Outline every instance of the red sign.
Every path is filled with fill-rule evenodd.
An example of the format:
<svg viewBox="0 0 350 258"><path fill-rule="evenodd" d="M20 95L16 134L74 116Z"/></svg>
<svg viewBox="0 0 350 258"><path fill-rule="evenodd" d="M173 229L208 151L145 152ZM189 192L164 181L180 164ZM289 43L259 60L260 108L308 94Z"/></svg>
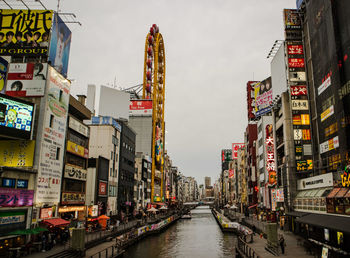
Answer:
<svg viewBox="0 0 350 258"><path fill-rule="evenodd" d="M233 178L234 176L234 169L230 169L229 172L229 178Z"/></svg>
<svg viewBox="0 0 350 258"><path fill-rule="evenodd" d="M100 181L99 184L99 195L107 195L107 183L105 182Z"/></svg>
<svg viewBox="0 0 350 258"><path fill-rule="evenodd" d="M303 85L304 86L290 86L291 90L291 95L294 96L307 95L307 87Z"/></svg>
<svg viewBox="0 0 350 258"><path fill-rule="evenodd" d="M51 208L41 208L40 213L40 219L45 219L52 218L53 216L53 209Z"/></svg>
<svg viewBox="0 0 350 258"><path fill-rule="evenodd" d="M303 50L303 46L301 45L288 45L288 55L302 55L304 54Z"/></svg>
<svg viewBox="0 0 350 258"><path fill-rule="evenodd" d="M33 204L34 190L24 190L14 189L0 188L0 207L15 207L28 206L32 206Z"/></svg>
<svg viewBox="0 0 350 258"><path fill-rule="evenodd" d="M130 115L151 115L152 113L152 100L131 100L130 102L129 109L130 111L129 110Z"/></svg>
<svg viewBox="0 0 350 258"><path fill-rule="evenodd" d="M305 67L304 58L289 58L288 61L289 67L292 68L303 68Z"/></svg>
<svg viewBox="0 0 350 258"><path fill-rule="evenodd" d="M237 159L238 155L238 149L239 149L245 146L245 144L243 143L232 143L232 159Z"/></svg>

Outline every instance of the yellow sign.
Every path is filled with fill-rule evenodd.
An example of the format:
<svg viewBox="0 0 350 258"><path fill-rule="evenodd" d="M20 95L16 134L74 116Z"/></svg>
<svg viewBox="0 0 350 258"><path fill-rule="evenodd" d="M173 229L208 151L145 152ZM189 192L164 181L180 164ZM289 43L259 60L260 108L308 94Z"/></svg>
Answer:
<svg viewBox="0 0 350 258"><path fill-rule="evenodd" d="M0 141L0 166L15 167L33 167L33 162L35 145L35 141L9 140Z"/></svg>
<svg viewBox="0 0 350 258"><path fill-rule="evenodd" d="M70 141L68 141L67 144L67 151L80 156L83 157L88 158L88 150L82 146L79 145Z"/></svg>
<svg viewBox="0 0 350 258"><path fill-rule="evenodd" d="M25 10L3 9L0 12L1 19L0 20L0 32L3 33L0 37L1 42L0 51L1 55L47 55L51 28L52 24L53 10Z"/></svg>
<svg viewBox="0 0 350 258"><path fill-rule="evenodd" d="M60 207L58 211L60 213L70 212L77 211L83 211L85 210L85 206L70 206L68 207Z"/></svg>
<svg viewBox="0 0 350 258"><path fill-rule="evenodd" d="M334 114L334 107L333 105L328 108L322 113L321 114L320 119L321 117L321 122L322 122L332 115Z"/></svg>

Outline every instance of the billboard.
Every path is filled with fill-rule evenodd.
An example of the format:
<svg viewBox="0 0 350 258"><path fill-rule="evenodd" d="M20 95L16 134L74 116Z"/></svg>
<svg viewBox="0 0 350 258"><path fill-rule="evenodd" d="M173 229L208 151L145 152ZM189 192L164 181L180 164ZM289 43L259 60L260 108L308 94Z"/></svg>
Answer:
<svg viewBox="0 0 350 258"><path fill-rule="evenodd" d="M1 57L0 58L0 94L5 94L6 88L6 76L8 69L8 61Z"/></svg>
<svg viewBox="0 0 350 258"><path fill-rule="evenodd" d="M150 115L151 117L153 108L152 105L152 100L130 100L129 113L131 116L138 115Z"/></svg>
<svg viewBox="0 0 350 258"><path fill-rule="evenodd" d="M48 52L48 43L52 22L53 10L25 10L1 9L0 12L0 55L5 56L46 56Z"/></svg>
<svg viewBox="0 0 350 258"><path fill-rule="evenodd" d="M245 147L245 144L243 143L232 143L232 158L233 160L238 158L238 149Z"/></svg>
<svg viewBox="0 0 350 258"><path fill-rule="evenodd" d="M222 156L222 163L232 161L232 150L228 149L224 149L221 154Z"/></svg>
<svg viewBox="0 0 350 258"><path fill-rule="evenodd" d="M24 101L1 94L0 95L0 135L7 137L11 137L27 139L31 139L31 133L33 125L34 113L34 104L29 102Z"/></svg>
<svg viewBox="0 0 350 258"><path fill-rule="evenodd" d="M301 19L299 19L299 13L297 10L293 9L284 9L284 21L285 29L288 30L300 30L301 28Z"/></svg>
<svg viewBox="0 0 350 258"><path fill-rule="evenodd" d="M268 172L268 179L269 185L273 185L276 184L276 165L274 147L273 131L273 127L272 124L268 124L265 129L266 131L266 138L265 142L266 154L266 169Z"/></svg>
<svg viewBox="0 0 350 258"><path fill-rule="evenodd" d="M43 96L45 93L45 89L47 74L47 63L11 63L9 66L7 80L6 94L12 96L19 97L23 97L34 96L32 97Z"/></svg>
<svg viewBox="0 0 350 258"><path fill-rule="evenodd" d="M68 140L67 143L67 151L74 154L84 158L88 158L88 149L75 143Z"/></svg>
<svg viewBox="0 0 350 258"><path fill-rule="evenodd" d="M0 202L0 207L15 207L28 206L32 206L33 202L34 190L10 189L12 188L0 188L0 197L1 195Z"/></svg>
<svg viewBox="0 0 350 258"><path fill-rule="evenodd" d="M52 25L52 31L50 43L49 56L49 60L54 68L61 74L66 78L67 78L68 65L70 48L71 40L72 33L60 17L55 12L54 17L54 21Z"/></svg>
<svg viewBox="0 0 350 258"><path fill-rule="evenodd" d="M88 125L111 125L117 130L120 132L121 132L122 128L120 124L113 118L109 116L95 116L94 118L93 116L91 120L84 120L84 123Z"/></svg>
<svg viewBox="0 0 350 258"><path fill-rule="evenodd" d="M70 82L61 75L53 68L49 65L47 88L45 110L43 125L41 145L38 170L37 182L36 203L58 203L60 198L62 171L63 173L64 152L66 129L69 102Z"/></svg>
<svg viewBox="0 0 350 258"><path fill-rule="evenodd" d="M260 82L257 81L248 81L247 84L247 101L248 115L248 119L249 121L255 119L255 91L254 93L255 85L256 85Z"/></svg>
<svg viewBox="0 0 350 258"><path fill-rule="evenodd" d="M33 162L35 145L35 141L24 141L2 140L0 143L0 166L13 167L33 167Z"/></svg>
<svg viewBox="0 0 350 258"><path fill-rule="evenodd" d="M255 103L255 114L256 116L260 116L266 113L270 112L273 98L272 91L271 76L263 81L255 85L254 93Z"/></svg>
<svg viewBox="0 0 350 258"><path fill-rule="evenodd" d="M101 116L108 116L112 117L116 119L123 118L129 120L129 111L130 99L130 95L129 93L104 86L100 86L100 92L99 107L98 114Z"/></svg>

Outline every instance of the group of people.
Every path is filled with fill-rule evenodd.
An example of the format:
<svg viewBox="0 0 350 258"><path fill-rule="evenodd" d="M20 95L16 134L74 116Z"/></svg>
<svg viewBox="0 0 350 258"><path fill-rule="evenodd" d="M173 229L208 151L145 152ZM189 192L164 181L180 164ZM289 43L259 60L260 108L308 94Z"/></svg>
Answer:
<svg viewBox="0 0 350 258"><path fill-rule="evenodd" d="M63 230L49 231L43 232L43 234L38 236L37 240L38 242L40 241L42 245L41 246L41 251L44 252L45 252L52 249L55 245L55 244L59 243L63 244L67 242L69 240L70 236L68 229L67 228Z"/></svg>
<svg viewBox="0 0 350 258"><path fill-rule="evenodd" d="M29 48L34 47L48 47L49 43L48 41L49 39L49 33L45 32L42 34L39 32L31 33L33 32L28 31L23 34L24 33L17 31L19 32L14 33L13 31L8 31L5 36L4 32L0 32L0 46L3 47L16 47L20 48L25 47ZM39 41L41 37L41 41L39 43ZM21 39L24 38L24 40Z"/></svg>

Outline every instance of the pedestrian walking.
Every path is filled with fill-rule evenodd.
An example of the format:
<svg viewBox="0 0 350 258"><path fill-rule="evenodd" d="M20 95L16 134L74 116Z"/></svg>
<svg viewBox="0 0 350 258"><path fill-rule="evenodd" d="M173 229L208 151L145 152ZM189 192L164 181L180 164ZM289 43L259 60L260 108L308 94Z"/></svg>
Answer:
<svg viewBox="0 0 350 258"><path fill-rule="evenodd" d="M284 237L282 236L284 235L280 235L279 242L281 249L283 255L285 252L285 246L286 246Z"/></svg>

